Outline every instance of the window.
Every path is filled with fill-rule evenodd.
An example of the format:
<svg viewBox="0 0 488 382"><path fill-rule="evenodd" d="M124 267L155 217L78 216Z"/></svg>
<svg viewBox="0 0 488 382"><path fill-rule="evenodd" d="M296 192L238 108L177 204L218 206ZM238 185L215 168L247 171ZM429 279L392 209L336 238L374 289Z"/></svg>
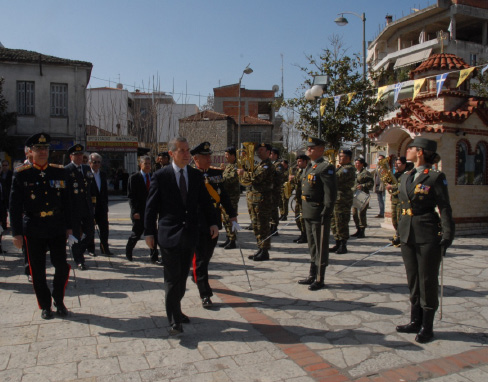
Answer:
<svg viewBox="0 0 488 382"><path fill-rule="evenodd" d="M51 83L51 116L59 116L64 117L68 115L68 88L67 84L63 84Z"/></svg>
<svg viewBox="0 0 488 382"><path fill-rule="evenodd" d="M484 144L478 143L476 147L474 158L474 179L473 184L478 185L482 185L486 184L487 177L486 166L486 147Z"/></svg>
<svg viewBox="0 0 488 382"><path fill-rule="evenodd" d="M479 142L473 152L468 142L463 140L457 143L457 154L456 185L486 185L488 180L487 167L487 153L488 145L483 141Z"/></svg>
<svg viewBox="0 0 488 382"><path fill-rule="evenodd" d="M34 101L35 89L34 82L24 81L17 81L17 111L18 115L34 115Z"/></svg>
<svg viewBox="0 0 488 382"><path fill-rule="evenodd" d="M461 141L462 142L458 142L457 149L457 169L456 184L460 185L464 185L468 184L467 174L466 173L467 169L466 168L468 156L468 148L465 142Z"/></svg>

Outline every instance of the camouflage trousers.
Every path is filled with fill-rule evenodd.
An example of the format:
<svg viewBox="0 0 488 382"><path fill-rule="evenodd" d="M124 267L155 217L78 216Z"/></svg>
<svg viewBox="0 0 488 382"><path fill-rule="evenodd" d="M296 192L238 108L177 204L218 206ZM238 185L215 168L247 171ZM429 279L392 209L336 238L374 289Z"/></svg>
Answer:
<svg viewBox="0 0 488 382"><path fill-rule="evenodd" d="M302 213L302 204L297 202L295 208L295 218L296 224L301 233L305 233L305 226L304 221L302 216L300 216Z"/></svg>
<svg viewBox="0 0 488 382"><path fill-rule="evenodd" d="M226 235L228 239L233 241L236 240L236 233L232 231L232 223L229 219L229 217L225 210L222 210L222 218L224 227L226 231ZM232 206L237 213L237 209L238 211L239 194L237 198L231 198L230 200Z"/></svg>
<svg viewBox="0 0 488 382"><path fill-rule="evenodd" d="M367 219L366 215L369 204L368 202L361 211L354 207L352 209L352 213L354 222L357 229L360 228L366 228L367 226Z"/></svg>
<svg viewBox="0 0 488 382"><path fill-rule="evenodd" d="M280 216L288 216L289 210L288 206L289 204L289 198L287 198L285 197L283 189L282 188L281 197L281 204L280 202L279 210Z"/></svg>
<svg viewBox="0 0 488 382"><path fill-rule="evenodd" d="M279 206L281 202L281 195L273 192L271 195L271 211L270 222L267 223L273 225L274 225L278 226L279 222Z"/></svg>
<svg viewBox="0 0 488 382"><path fill-rule="evenodd" d="M331 231L336 241L341 240L348 240L350 236L349 235L349 223L351 215L351 209L352 204L335 204L331 220Z"/></svg>
<svg viewBox="0 0 488 382"><path fill-rule="evenodd" d="M271 209L271 205L269 202L269 198L264 198L258 202L251 192L248 196L248 200L251 210L250 216L251 218L253 229L259 248L269 249L271 245L270 230Z"/></svg>
<svg viewBox="0 0 488 382"><path fill-rule="evenodd" d="M396 231L398 230L398 224L401 214L401 204L398 199L391 201L391 209L392 219L392 223Z"/></svg>

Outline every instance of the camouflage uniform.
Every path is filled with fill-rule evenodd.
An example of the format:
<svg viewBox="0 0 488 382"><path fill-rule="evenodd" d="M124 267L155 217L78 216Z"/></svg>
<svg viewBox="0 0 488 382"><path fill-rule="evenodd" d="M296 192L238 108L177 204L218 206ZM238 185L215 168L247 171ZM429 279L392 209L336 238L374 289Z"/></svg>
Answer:
<svg viewBox="0 0 488 382"><path fill-rule="evenodd" d="M279 223L279 207L281 203L281 192L283 181L284 168L282 164L279 160L272 162L275 170L272 181L273 186L271 194L271 224L275 231Z"/></svg>
<svg viewBox="0 0 488 382"><path fill-rule="evenodd" d="M305 234L305 226L303 221L303 217L301 216L302 212L301 188L302 177L305 169L298 168L295 175L294 179L292 181L292 185L295 189L295 196L296 200L295 211L295 219L297 226L302 234Z"/></svg>
<svg viewBox="0 0 488 382"><path fill-rule="evenodd" d="M356 181L354 185L353 192L357 189L356 186L358 185L362 185L362 191L369 194L374 185L374 182L372 174L364 168L361 171L356 173ZM367 205L360 211L354 207L352 209L353 218L357 229L362 229L364 230L367 226L367 220L366 216L368 205Z"/></svg>
<svg viewBox="0 0 488 382"><path fill-rule="evenodd" d="M289 202L289 197L285 197L285 183L288 182L288 179L290 171L289 170L283 170L283 175L281 189L281 202L279 207L280 217L282 216L282 217L286 218L288 215L289 210L288 206Z"/></svg>
<svg viewBox="0 0 488 382"><path fill-rule="evenodd" d="M240 196L240 187L239 178L237 172L237 164L227 164L223 172L223 186L225 190L229 196L232 207L236 212L238 209L238 204ZM227 238L230 240L236 240L236 234L232 230L232 224L229 219L229 216L223 210L223 222L226 230Z"/></svg>
<svg viewBox="0 0 488 382"><path fill-rule="evenodd" d="M349 163L338 168L336 172L337 188L337 197L331 222L331 230L336 241L345 240L349 240L349 224L354 193L353 191L356 175L356 171L353 165Z"/></svg>
<svg viewBox="0 0 488 382"><path fill-rule="evenodd" d="M249 191L246 195L250 206L251 218L253 226L253 230L256 237L259 248L264 249L269 249L271 240L268 236L270 235L270 227L269 223L271 218L271 212L272 206L270 202L275 169L270 160L266 159L257 165L252 173L244 172L243 176L244 182L251 182L251 186Z"/></svg>

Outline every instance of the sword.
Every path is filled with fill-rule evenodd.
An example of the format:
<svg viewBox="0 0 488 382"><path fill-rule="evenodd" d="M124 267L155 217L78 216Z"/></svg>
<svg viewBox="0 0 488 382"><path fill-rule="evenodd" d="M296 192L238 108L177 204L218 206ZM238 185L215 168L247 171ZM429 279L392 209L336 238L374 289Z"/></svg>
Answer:
<svg viewBox="0 0 488 382"><path fill-rule="evenodd" d="M348 266L337 272L333 275L337 275L341 273L347 269L360 262L366 259L367 258L372 256L393 245L394 244L390 243L382 247L372 253L367 255L361 259L354 262Z"/></svg>
<svg viewBox="0 0 488 382"><path fill-rule="evenodd" d="M444 285L443 280L443 265L444 263L443 258L445 257L447 248L445 246L441 246L441 281L440 300L439 319L440 320L442 320L443 316L443 289Z"/></svg>
<svg viewBox="0 0 488 382"><path fill-rule="evenodd" d="M236 242L239 249L242 260L245 273L247 277L247 279L249 286L249 290L252 291L252 289L248 273L244 258L242 250L239 242L237 238L237 231L235 232L236 236Z"/></svg>
<svg viewBox="0 0 488 382"><path fill-rule="evenodd" d="M79 294L79 292L77 286L77 282L76 273L74 268L70 266L70 267L73 271L74 285L74 287L76 290L77 295L80 307L81 307L81 300ZM72 253L72 249L70 245L68 245L70 254L73 261L76 265L76 263L74 260L73 254Z"/></svg>
<svg viewBox="0 0 488 382"><path fill-rule="evenodd" d="M294 222L299 218L301 217L301 214L300 214L294 219L289 221L285 226L281 228L276 230L275 232L271 234L267 237L257 244L258 246L268 239L274 235L274 233L279 232L283 229L287 227L290 224Z"/></svg>

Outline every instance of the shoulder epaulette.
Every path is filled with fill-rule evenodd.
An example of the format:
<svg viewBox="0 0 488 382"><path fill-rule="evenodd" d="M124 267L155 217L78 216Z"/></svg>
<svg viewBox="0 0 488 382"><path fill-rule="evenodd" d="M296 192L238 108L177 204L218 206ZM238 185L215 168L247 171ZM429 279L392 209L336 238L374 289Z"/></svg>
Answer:
<svg viewBox="0 0 488 382"><path fill-rule="evenodd" d="M64 166L62 165L50 163L49 165L50 167L59 168L63 168L64 170Z"/></svg>
<svg viewBox="0 0 488 382"><path fill-rule="evenodd" d="M32 167L32 165L30 164L23 164L25 165L21 165L14 170L17 172L21 172Z"/></svg>
<svg viewBox="0 0 488 382"><path fill-rule="evenodd" d="M223 171L223 169L219 167L214 166L210 166L210 169L221 171Z"/></svg>

